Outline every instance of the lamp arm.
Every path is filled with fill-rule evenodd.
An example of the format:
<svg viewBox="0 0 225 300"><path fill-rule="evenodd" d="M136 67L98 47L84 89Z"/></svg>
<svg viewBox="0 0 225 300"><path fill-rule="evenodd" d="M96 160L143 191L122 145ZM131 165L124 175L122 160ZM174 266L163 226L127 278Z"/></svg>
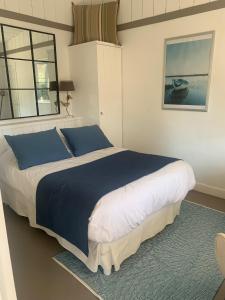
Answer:
<svg viewBox="0 0 225 300"><path fill-rule="evenodd" d="M71 115L68 109L70 105L70 101L72 98L72 97L69 93L69 91L67 91L66 101L60 101L60 102L65 108L68 115L69 117Z"/></svg>
<svg viewBox="0 0 225 300"><path fill-rule="evenodd" d="M71 101L72 97L67 90L67 101L68 103L70 99Z"/></svg>

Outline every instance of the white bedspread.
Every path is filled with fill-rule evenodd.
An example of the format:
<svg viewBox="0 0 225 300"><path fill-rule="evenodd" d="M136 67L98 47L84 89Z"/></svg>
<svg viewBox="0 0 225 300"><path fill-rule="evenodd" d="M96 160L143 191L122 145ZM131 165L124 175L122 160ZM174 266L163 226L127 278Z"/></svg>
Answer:
<svg viewBox="0 0 225 300"><path fill-rule="evenodd" d="M188 192L195 186L195 179L193 171L190 165L183 161L178 161L170 164L158 171L133 182L106 195L99 200L90 218L89 227L89 239L99 243L115 241L125 235L142 223L148 216L169 204L183 200ZM23 205L20 204L23 214L29 218L31 224L35 225L35 213L36 189L39 182L45 175L93 161L100 158L122 151L123 149L113 147L106 149L93 152L80 157L33 167L24 171L20 171L17 166L16 160L11 150L4 152L0 157L0 182L4 183L4 188L8 188L7 195L16 191L23 196Z"/></svg>

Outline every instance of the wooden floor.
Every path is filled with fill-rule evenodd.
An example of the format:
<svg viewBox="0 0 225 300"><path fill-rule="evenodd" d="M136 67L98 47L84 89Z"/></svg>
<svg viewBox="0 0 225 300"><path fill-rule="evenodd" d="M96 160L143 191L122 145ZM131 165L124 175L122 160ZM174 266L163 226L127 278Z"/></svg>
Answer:
<svg viewBox="0 0 225 300"><path fill-rule="evenodd" d="M71 275L53 261L52 258L54 256L62 250L61 246L55 240L40 230L34 229L29 226L27 219L17 216L10 208L5 207L6 224L7 228L13 267L18 300L93 300L97 298L92 294ZM225 200L192 191L188 194L187 200L195 202L225 212ZM225 300L225 282L224 282L214 300Z"/></svg>

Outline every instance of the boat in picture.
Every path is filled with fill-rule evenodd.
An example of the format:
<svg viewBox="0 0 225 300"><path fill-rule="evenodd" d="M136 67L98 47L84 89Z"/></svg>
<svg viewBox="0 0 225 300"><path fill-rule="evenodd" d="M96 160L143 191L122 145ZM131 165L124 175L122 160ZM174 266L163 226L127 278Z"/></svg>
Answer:
<svg viewBox="0 0 225 300"><path fill-rule="evenodd" d="M174 90L175 91L179 91L187 89L189 86L189 82L187 80L181 79L173 79L172 83Z"/></svg>

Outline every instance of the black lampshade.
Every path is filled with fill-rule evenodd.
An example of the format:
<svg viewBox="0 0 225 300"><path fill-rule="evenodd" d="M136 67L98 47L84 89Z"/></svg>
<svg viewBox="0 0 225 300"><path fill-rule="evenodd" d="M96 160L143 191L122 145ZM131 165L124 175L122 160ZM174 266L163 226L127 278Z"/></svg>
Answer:
<svg viewBox="0 0 225 300"><path fill-rule="evenodd" d="M74 91L75 89L73 81L60 81L59 86L59 91Z"/></svg>
<svg viewBox="0 0 225 300"><path fill-rule="evenodd" d="M75 87L73 81L60 81L59 86L59 91L65 91L69 92L70 91L74 91L75 89ZM57 82L55 81L51 81L50 83L50 87L49 87L51 91L53 91L57 90Z"/></svg>

